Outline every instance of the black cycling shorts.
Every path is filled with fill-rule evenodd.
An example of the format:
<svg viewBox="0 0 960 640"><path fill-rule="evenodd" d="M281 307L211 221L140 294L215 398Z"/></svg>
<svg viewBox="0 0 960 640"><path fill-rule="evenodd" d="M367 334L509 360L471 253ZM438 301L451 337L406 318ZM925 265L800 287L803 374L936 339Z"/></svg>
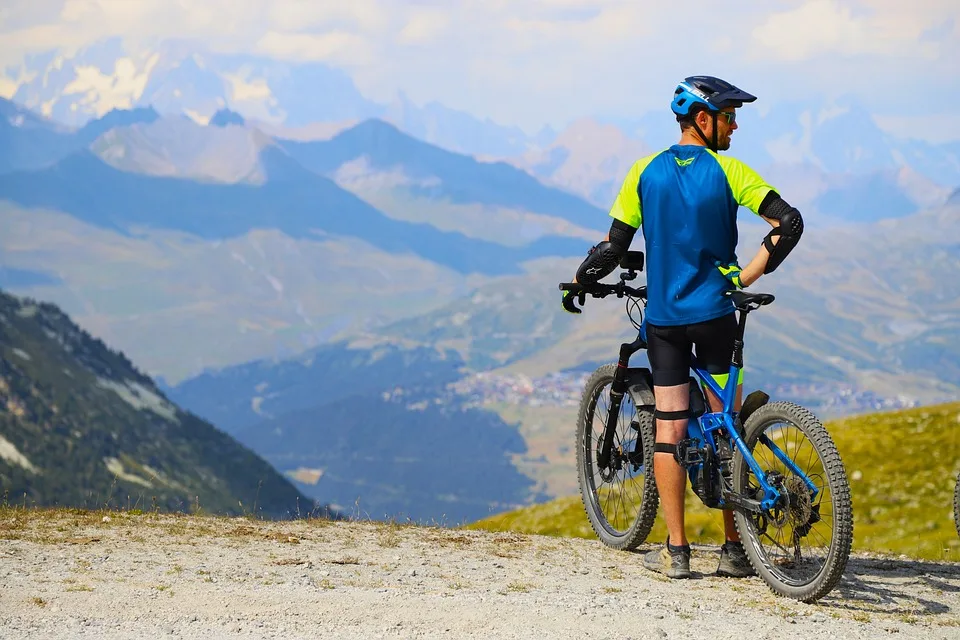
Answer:
<svg viewBox="0 0 960 640"><path fill-rule="evenodd" d="M672 386L684 384L689 380L694 346L699 366L712 374L724 374L729 373L738 326L735 312L721 317L707 321L688 325L670 326L659 326L648 323L646 331L648 354L655 386Z"/></svg>

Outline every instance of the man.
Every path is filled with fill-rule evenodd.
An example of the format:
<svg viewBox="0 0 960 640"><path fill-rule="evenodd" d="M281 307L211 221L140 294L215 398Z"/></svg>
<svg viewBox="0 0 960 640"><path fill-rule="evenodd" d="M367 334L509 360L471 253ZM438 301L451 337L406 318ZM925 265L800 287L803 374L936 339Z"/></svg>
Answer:
<svg viewBox="0 0 960 640"><path fill-rule="evenodd" d="M684 531L684 496L687 475L674 456L677 442L686 436L691 358L693 348L699 361L723 386L729 371L737 326L733 304L722 292L751 285L763 274L774 271L799 241L804 226L799 212L787 203L759 175L741 162L717 153L729 149L731 136L737 129L736 109L757 98L724 81L710 76L687 77L675 90L672 108L681 127L680 143L634 163L609 214L615 219L605 240L591 249L577 273L576 281L589 286L612 272L628 248L638 227L642 226L646 252L648 301L644 323L656 400L656 450L653 470L668 531L665 548L645 555L644 566L673 578L690 578L690 548ZM738 237L736 217L739 206L747 207L773 226L753 259L742 270L735 255ZM734 524L732 511L723 511L726 541L722 547L718 574L737 577L753 575ZM565 291L562 301L564 310L579 314L573 295ZM707 397L712 411L722 411L722 401L708 390ZM740 409L743 379L738 381L736 407Z"/></svg>

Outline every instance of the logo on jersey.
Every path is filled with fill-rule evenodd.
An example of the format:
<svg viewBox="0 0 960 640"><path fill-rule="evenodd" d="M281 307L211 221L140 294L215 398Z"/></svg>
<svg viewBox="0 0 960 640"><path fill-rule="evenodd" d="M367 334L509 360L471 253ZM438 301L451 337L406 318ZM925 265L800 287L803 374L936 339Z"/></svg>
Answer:
<svg viewBox="0 0 960 640"><path fill-rule="evenodd" d="M681 160L680 158L675 158L677 164L681 167L685 167L690 165L695 161L695 156L690 158Z"/></svg>

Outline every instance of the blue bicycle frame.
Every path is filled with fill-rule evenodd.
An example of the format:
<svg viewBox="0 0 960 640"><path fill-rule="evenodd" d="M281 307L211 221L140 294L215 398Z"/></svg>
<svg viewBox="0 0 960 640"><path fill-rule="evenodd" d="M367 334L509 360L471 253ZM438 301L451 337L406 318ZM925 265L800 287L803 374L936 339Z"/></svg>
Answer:
<svg viewBox="0 0 960 640"><path fill-rule="evenodd" d="M773 508L780 496L780 492L768 482L763 471L747 447L735 425L735 404L738 381L742 366L737 364L738 357L742 352L742 340L738 343L725 386L721 387L710 373L700 367L695 358L693 360L693 369L699 380L723 402L722 412L707 412L698 418L688 420L688 436L692 439L705 442L713 451L717 450L715 433L722 428L726 431L753 473L764 493L759 505L765 510ZM760 442L771 450L778 459L794 474L802 479L815 496L818 492L817 487L783 450L764 435L760 435Z"/></svg>

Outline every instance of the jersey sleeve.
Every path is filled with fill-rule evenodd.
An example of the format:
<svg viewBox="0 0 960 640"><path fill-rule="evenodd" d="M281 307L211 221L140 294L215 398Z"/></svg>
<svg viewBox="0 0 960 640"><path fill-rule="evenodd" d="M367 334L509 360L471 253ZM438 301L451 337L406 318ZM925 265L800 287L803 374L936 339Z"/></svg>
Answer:
<svg viewBox="0 0 960 640"><path fill-rule="evenodd" d="M760 175L744 163L734 158L719 155L714 153L726 176L734 198L738 204L749 209L755 214L759 214L759 208L767 194L776 190L766 182Z"/></svg>
<svg viewBox="0 0 960 640"><path fill-rule="evenodd" d="M639 184L641 169L641 161L637 161L631 168L623 182L622 186L610 211L610 216L634 228L639 228L642 222L642 215L639 194Z"/></svg>
<svg viewBox="0 0 960 640"><path fill-rule="evenodd" d="M642 206L640 196L640 182L642 173L646 168L661 152L643 158L634 163L623 182L622 186L610 211L610 216L635 228L639 228L642 223Z"/></svg>

